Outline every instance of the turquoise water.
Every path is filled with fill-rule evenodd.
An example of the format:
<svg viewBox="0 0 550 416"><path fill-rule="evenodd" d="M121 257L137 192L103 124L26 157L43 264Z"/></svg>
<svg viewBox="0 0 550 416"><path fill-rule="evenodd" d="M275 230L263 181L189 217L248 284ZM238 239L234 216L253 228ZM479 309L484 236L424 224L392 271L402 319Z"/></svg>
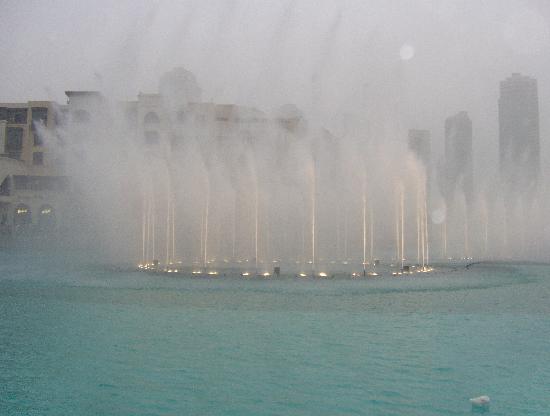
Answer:
<svg viewBox="0 0 550 416"><path fill-rule="evenodd" d="M305 281L290 280L248 281L237 279L194 280L120 271L55 257L30 260L31 255L0 253L0 415L9 415L417 415L470 415L469 398L487 393L492 399L491 415L550 415L550 266L541 265L479 265L467 270L404 279Z"/></svg>

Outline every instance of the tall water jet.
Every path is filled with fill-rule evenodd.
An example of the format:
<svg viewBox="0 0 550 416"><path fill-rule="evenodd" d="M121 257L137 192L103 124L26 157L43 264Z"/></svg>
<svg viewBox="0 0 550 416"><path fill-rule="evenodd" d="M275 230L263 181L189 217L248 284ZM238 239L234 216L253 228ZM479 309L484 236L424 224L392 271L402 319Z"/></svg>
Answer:
<svg viewBox="0 0 550 416"><path fill-rule="evenodd" d="M210 200L210 183L208 179L207 186L206 197L205 201L204 214L204 246L203 261L203 265L205 269L208 267L208 240L209 222Z"/></svg>
<svg viewBox="0 0 550 416"><path fill-rule="evenodd" d="M311 268L312 276L316 275L315 274L315 267L316 261L315 263L316 258L315 257L316 253L315 248L316 240L315 242L316 232L316 180L315 163L313 167L311 187L311 258Z"/></svg>
<svg viewBox="0 0 550 416"><path fill-rule="evenodd" d="M232 225L231 247L231 254L233 263L236 259L236 248L237 220L237 195L235 190L234 195L233 203L232 216L232 222L231 227Z"/></svg>
<svg viewBox="0 0 550 416"><path fill-rule="evenodd" d="M363 276L366 276L366 259L367 247L366 249L367 243L367 231L366 208L366 203L367 203L365 190L364 192L363 190L362 201L362 229L363 233L362 237L363 247L363 259L362 263L363 267Z"/></svg>
<svg viewBox="0 0 550 416"><path fill-rule="evenodd" d="M421 201L420 193L420 189L417 190L416 201L416 215L417 237L417 264L421 264L421 212L420 199Z"/></svg>
<svg viewBox="0 0 550 416"><path fill-rule="evenodd" d="M443 259L447 259L448 258L447 249L447 222L448 220L446 216L442 224L442 243Z"/></svg>
<svg viewBox="0 0 550 416"><path fill-rule="evenodd" d="M400 181L396 186L395 218L396 244L397 259L396 260L398 265L400 265L401 270L403 270L404 262L405 236L404 238L405 211L404 202L404 191L403 186Z"/></svg>
<svg viewBox="0 0 550 416"><path fill-rule="evenodd" d="M258 268L258 252L259 224L259 208L258 185L256 180L255 194L254 221L254 243L255 273L257 276L259 271Z"/></svg>
<svg viewBox="0 0 550 416"><path fill-rule="evenodd" d="M422 202L420 214L421 219L420 221L421 227L422 229L420 234L420 238L422 245L422 269L423 271L426 267L426 220L424 200Z"/></svg>
<svg viewBox="0 0 550 416"><path fill-rule="evenodd" d="M488 257L488 248L489 224L489 220L487 202L486 200L483 200L482 211L483 233L483 238L484 258L487 259Z"/></svg>
<svg viewBox="0 0 550 416"><path fill-rule="evenodd" d="M395 225L395 229L396 259L396 263L400 261L401 254L400 233L400 201L399 192L396 193L395 202L395 210L394 208L395 214L395 219L394 217Z"/></svg>
<svg viewBox="0 0 550 416"><path fill-rule="evenodd" d="M336 228L335 232L336 236L336 249L335 260L340 260L342 256L341 249L341 207L339 203L337 206L336 222L335 224Z"/></svg>
<svg viewBox="0 0 550 416"><path fill-rule="evenodd" d="M176 236L175 231L176 227L175 220L176 222L175 215L175 210L176 212L175 205L175 198L173 195L172 200L172 206L171 204L172 212L172 261L175 262L176 260Z"/></svg>
<svg viewBox="0 0 550 416"><path fill-rule="evenodd" d="M166 265L172 265L175 261L175 204L172 193L168 192L167 196L166 217Z"/></svg>
<svg viewBox="0 0 550 416"><path fill-rule="evenodd" d="M155 224L155 219L156 215L155 208L155 200L153 195L151 196L150 205L150 227L151 249L152 253L151 258L152 262L156 261L156 244L155 237L156 239Z"/></svg>
<svg viewBox="0 0 550 416"><path fill-rule="evenodd" d="M349 257L348 252L348 236L349 232L348 215L348 209L347 204L344 211L344 262L347 262Z"/></svg>
<svg viewBox="0 0 550 416"><path fill-rule="evenodd" d="M171 241L171 231L172 227L171 218L171 211L172 211L170 198L168 194L168 199L166 207L166 247L165 266L167 266L172 263L171 260L171 245L170 247Z"/></svg>
<svg viewBox="0 0 550 416"><path fill-rule="evenodd" d="M469 237L469 217L467 212L465 212L464 223L464 256L467 260L468 259L470 258Z"/></svg>
<svg viewBox="0 0 550 416"><path fill-rule="evenodd" d="M401 270L403 270L403 266L404 266L403 262L405 261L405 192L403 188L403 185L401 183L400 190L400 195L401 217Z"/></svg>
<svg viewBox="0 0 550 416"><path fill-rule="evenodd" d="M374 232L375 228L374 215L374 209L373 204L371 198L370 211L370 261L374 268L375 263L374 254Z"/></svg>
<svg viewBox="0 0 550 416"><path fill-rule="evenodd" d="M200 246L199 251L197 257L197 264L201 264L203 262L204 244L204 228L205 218L204 211L203 207L201 207L200 212Z"/></svg>
<svg viewBox="0 0 550 416"><path fill-rule="evenodd" d="M427 199L426 184L424 187L424 215L425 233L426 255L426 265L429 265L430 252L429 235L428 213L427 204Z"/></svg>
<svg viewBox="0 0 550 416"><path fill-rule="evenodd" d="M142 250L141 255L140 266L144 267L147 262L146 248L147 242L147 214L146 199L146 195L143 191L142 206Z"/></svg>

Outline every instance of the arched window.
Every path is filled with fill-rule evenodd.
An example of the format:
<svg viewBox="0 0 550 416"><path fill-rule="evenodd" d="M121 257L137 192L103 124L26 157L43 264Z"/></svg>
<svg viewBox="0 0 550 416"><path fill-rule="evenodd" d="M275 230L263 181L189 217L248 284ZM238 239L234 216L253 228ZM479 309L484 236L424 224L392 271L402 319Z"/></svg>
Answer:
<svg viewBox="0 0 550 416"><path fill-rule="evenodd" d="M21 225L25 225L30 224L32 223L32 219L30 207L29 207L25 204L20 204L16 206L14 213L14 223L16 226Z"/></svg>
<svg viewBox="0 0 550 416"><path fill-rule="evenodd" d="M56 223L55 213L53 207L47 204L40 206L39 214L38 223L40 230L50 230L54 228Z"/></svg>
<svg viewBox="0 0 550 416"><path fill-rule="evenodd" d="M73 118L76 123L88 123L91 119L90 115L87 111L83 110L76 110L73 115Z"/></svg>
<svg viewBox="0 0 550 416"><path fill-rule="evenodd" d="M146 131L145 134L145 143L148 145L154 145L159 143L159 133L156 131Z"/></svg>
<svg viewBox="0 0 550 416"><path fill-rule="evenodd" d="M158 115L154 112L150 112L146 114L144 118L144 123L147 124L158 124L160 123L160 119Z"/></svg>

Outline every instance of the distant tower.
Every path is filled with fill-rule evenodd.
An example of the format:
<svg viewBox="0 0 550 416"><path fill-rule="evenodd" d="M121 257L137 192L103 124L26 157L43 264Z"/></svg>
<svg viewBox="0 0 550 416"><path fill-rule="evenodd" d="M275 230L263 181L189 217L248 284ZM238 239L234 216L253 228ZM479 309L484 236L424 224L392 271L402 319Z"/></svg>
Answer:
<svg viewBox="0 0 550 416"><path fill-rule="evenodd" d="M473 197L473 156L472 133L472 123L466 111L461 111L455 115L448 117L445 122L445 188L443 191L448 204L451 204L457 191L462 191L468 203L472 203Z"/></svg>
<svg viewBox="0 0 550 416"><path fill-rule="evenodd" d="M530 77L516 73L500 83L499 114L499 139L500 161L500 175L508 197L526 197L529 201L534 195L539 177L540 167L539 107L538 102L537 81Z"/></svg>

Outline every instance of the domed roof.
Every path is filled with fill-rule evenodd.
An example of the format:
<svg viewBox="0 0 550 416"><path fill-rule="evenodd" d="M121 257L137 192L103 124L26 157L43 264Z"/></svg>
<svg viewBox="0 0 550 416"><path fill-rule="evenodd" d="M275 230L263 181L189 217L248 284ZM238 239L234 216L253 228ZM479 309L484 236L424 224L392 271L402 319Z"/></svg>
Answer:
<svg viewBox="0 0 550 416"><path fill-rule="evenodd" d="M159 83L159 91L162 97L167 100L170 104L179 104L191 102L199 102L201 99L202 91L197 82L195 75L191 72L181 67L177 67L161 76Z"/></svg>

